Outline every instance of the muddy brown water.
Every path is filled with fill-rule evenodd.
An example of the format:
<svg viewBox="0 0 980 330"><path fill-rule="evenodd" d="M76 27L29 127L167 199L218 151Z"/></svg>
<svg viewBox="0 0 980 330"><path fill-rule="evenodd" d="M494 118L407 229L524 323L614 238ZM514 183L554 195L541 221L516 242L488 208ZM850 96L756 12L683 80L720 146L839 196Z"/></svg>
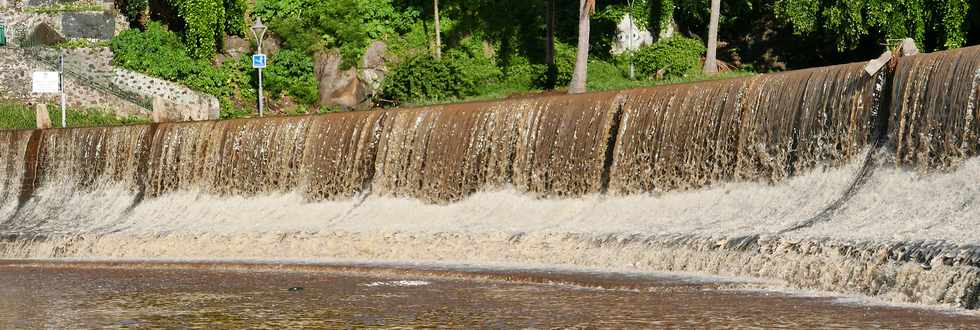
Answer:
<svg viewBox="0 0 980 330"><path fill-rule="evenodd" d="M744 290L759 284L658 275L651 275L535 270L506 270L380 267L376 266L123 263L0 261L0 329L172 328L177 329L307 328L320 329L371 328L484 328L503 329L528 328L757 328L897 328L980 329L980 315L974 313L865 304L840 298L805 296L758 290Z"/></svg>

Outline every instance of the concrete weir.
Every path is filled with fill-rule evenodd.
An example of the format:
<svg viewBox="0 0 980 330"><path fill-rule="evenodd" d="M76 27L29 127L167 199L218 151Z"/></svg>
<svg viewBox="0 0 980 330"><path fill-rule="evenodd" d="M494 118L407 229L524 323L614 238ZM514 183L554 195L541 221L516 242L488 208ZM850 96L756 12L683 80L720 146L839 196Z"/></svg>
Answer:
<svg viewBox="0 0 980 330"><path fill-rule="evenodd" d="M734 79L610 92L312 116L29 131L0 131L0 259L332 260L576 266L614 270L695 272L771 279L790 287L866 295L890 301L980 308L980 110L980 47L905 57L870 77L859 63Z"/></svg>

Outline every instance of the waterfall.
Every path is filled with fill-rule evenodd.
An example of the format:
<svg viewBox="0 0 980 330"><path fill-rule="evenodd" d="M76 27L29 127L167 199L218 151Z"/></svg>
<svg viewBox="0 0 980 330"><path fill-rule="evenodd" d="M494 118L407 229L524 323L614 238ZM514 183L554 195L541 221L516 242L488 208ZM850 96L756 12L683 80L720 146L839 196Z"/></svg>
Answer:
<svg viewBox="0 0 980 330"><path fill-rule="evenodd" d="M905 57L872 77L858 63L723 80L577 95L541 96L495 101L319 115L67 129L0 131L0 258L181 259L442 261L576 266L649 271L689 271L775 279L794 287L863 294L889 300L977 308L980 288L980 157L980 99L980 47Z"/></svg>

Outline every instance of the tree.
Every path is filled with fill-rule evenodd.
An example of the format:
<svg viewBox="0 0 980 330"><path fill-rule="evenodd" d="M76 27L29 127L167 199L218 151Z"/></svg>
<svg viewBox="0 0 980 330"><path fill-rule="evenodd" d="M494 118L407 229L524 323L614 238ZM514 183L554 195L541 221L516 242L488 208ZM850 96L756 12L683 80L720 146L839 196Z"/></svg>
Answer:
<svg viewBox="0 0 980 330"><path fill-rule="evenodd" d="M547 31L546 40L545 59L545 63L550 67L555 65L555 57L554 59L555 51L554 46L555 24L556 9L555 6L555 0L545 0L547 5L546 7L547 13Z"/></svg>
<svg viewBox="0 0 980 330"><path fill-rule="evenodd" d="M718 72L717 63L717 46L718 28L720 12L720 0L711 0L710 17L707 50L707 55L705 61L703 70L705 74L714 74Z"/></svg>
<svg viewBox="0 0 980 330"><path fill-rule="evenodd" d="M439 13L438 0L434 0L434 14L435 36L435 59L441 59L441 29Z"/></svg>
<svg viewBox="0 0 980 330"><path fill-rule="evenodd" d="M587 71L589 48L590 20L590 15L595 11L595 0L580 0L580 5L579 12L580 14L576 61L568 92L570 94L579 94L586 92Z"/></svg>

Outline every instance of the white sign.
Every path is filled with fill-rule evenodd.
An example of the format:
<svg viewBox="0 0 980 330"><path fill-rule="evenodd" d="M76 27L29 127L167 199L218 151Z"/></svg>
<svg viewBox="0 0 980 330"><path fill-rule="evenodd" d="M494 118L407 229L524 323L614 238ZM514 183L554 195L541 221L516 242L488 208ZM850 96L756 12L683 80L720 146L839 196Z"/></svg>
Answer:
<svg viewBox="0 0 980 330"><path fill-rule="evenodd" d="M33 72L32 77L32 93L60 93L60 87L59 72Z"/></svg>
<svg viewBox="0 0 980 330"><path fill-rule="evenodd" d="M252 64L253 68L265 68L267 65L267 56L264 54L256 54L252 56Z"/></svg>

